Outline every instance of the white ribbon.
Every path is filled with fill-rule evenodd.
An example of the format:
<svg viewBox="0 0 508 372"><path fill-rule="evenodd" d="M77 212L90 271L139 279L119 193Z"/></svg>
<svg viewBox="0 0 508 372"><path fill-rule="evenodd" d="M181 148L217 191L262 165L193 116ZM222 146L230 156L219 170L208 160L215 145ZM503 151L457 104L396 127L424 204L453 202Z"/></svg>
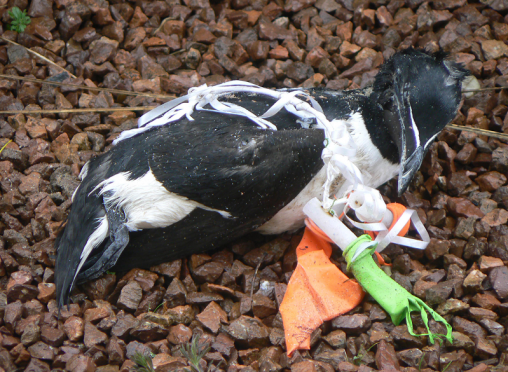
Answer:
<svg viewBox="0 0 508 372"><path fill-rule="evenodd" d="M192 115L194 111L209 111L241 116L247 118L264 130L277 130L276 126L267 120L278 113L284 108L292 114L302 119L315 119L318 127L325 131L325 147L321 155L326 166L327 178L324 185L322 205L326 210L336 210L337 206L344 205L345 215L350 207L355 211L360 222L353 221L346 216L354 226L367 230L379 231L376 241L378 245L377 250L381 251L391 242L421 249L425 248L430 240L429 236L414 210L406 210L391 231L380 222L387 207L378 191L364 185L367 174L363 175L355 164L351 161L356 155L356 146L347 128L348 121L335 119L330 122L325 116L321 107L317 101L303 90L279 91L263 88L244 81L232 81L210 87L204 85L189 89L188 94L168 102L145 114L138 119L138 128L122 132L113 143L115 145L123 140L144 132L152 128L176 122L185 116L189 121L193 121ZM221 97L237 93L249 93L267 96L277 100L264 114L258 116L241 106L230 102L218 101ZM333 183L340 174L351 184L345 198L335 201L329 197ZM396 236L410 219L424 241L420 241ZM354 259L364 250L358 249ZM205 108L208 104L212 109Z"/></svg>
<svg viewBox="0 0 508 372"><path fill-rule="evenodd" d="M262 129L277 130L277 127L266 119L274 116L284 108L289 112L302 119L315 119L318 127L325 130L325 148L322 153L322 158L327 168L327 178L324 188L323 204L329 207L334 202L329 198L331 185L338 175L342 174L356 186L363 183L362 172L349 160L356 155L356 146L347 129L347 121L341 120L335 120L329 121L324 114L322 108L316 100L303 90L277 91L260 87L244 81L231 81L211 87L205 85L189 89L187 95L168 102L145 114L138 119L138 128L122 132L114 141L114 146L125 139L129 138L155 127L166 125L179 120L185 116L189 121L193 121L192 115L193 111L211 111L236 115L248 118ZM262 115L258 116L240 105L228 102L220 102L219 98L229 94L242 93L242 92L269 96L277 101ZM205 109L208 104L213 109ZM310 104L303 100L308 100Z"/></svg>

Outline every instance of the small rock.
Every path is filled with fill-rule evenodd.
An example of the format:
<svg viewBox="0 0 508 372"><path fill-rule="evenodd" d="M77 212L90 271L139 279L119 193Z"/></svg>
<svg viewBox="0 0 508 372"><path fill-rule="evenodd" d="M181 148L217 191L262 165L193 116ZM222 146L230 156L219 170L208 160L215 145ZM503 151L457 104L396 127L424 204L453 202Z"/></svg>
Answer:
<svg viewBox="0 0 508 372"><path fill-rule="evenodd" d="M425 298L427 303L432 306L433 305L438 305L446 301L451 294L454 288L455 283L456 282L452 280L448 280L437 284L431 287L426 290Z"/></svg>
<svg viewBox="0 0 508 372"><path fill-rule="evenodd" d="M435 260L449 253L450 248L450 244L451 245L449 241L436 239L431 239L431 240L428 246L425 251L426 256L431 260Z"/></svg>
<svg viewBox="0 0 508 372"><path fill-rule="evenodd" d="M464 198L448 198L447 203L448 208L449 208L451 213L457 217L466 217L464 218L473 217L481 218L484 217L483 212L470 201Z"/></svg>
<svg viewBox="0 0 508 372"><path fill-rule="evenodd" d="M134 337L145 343L147 342L156 341L165 338L168 334L168 330L159 324L148 321L142 321L139 325L130 331L130 334Z"/></svg>
<svg viewBox="0 0 508 372"><path fill-rule="evenodd" d="M196 316L196 319L207 328L215 334L219 331L221 323L227 323L228 320L226 312L215 302L211 302L201 313Z"/></svg>
<svg viewBox="0 0 508 372"><path fill-rule="evenodd" d="M179 325L172 326L169 330L168 341L172 343L172 344L179 345L184 344L190 341L192 336L192 330L184 325L182 324L177 324Z"/></svg>
<svg viewBox="0 0 508 372"><path fill-rule="evenodd" d="M83 337L84 329L84 322L82 319L75 316L70 316L65 322L63 326L64 331L69 339L69 340L74 342L79 341Z"/></svg>
<svg viewBox="0 0 508 372"><path fill-rule="evenodd" d="M253 314L257 317L262 319L268 316L277 314L277 309L273 301L267 297L263 295L257 293L252 296L252 308Z"/></svg>
<svg viewBox="0 0 508 372"><path fill-rule="evenodd" d="M399 370L400 366L393 345L389 343L382 339L377 346L377 349L375 357L376 366L381 370Z"/></svg>
<svg viewBox="0 0 508 372"><path fill-rule="evenodd" d="M34 358L45 360L52 361L56 353L56 351L57 350L41 341L40 341L29 347L27 349L33 359Z"/></svg>
<svg viewBox="0 0 508 372"><path fill-rule="evenodd" d="M485 59L488 60L494 59L498 59L503 56L508 56L508 47L503 41L495 40L485 40L481 42L482 50L484 54Z"/></svg>
<svg viewBox="0 0 508 372"><path fill-rule="evenodd" d="M122 311L117 314L118 319L111 330L111 335L119 338L124 339L129 336L132 329L138 325L139 321L138 319L134 318L131 314L125 313Z"/></svg>
<svg viewBox="0 0 508 372"><path fill-rule="evenodd" d="M340 348L345 348L346 344L346 334L344 331L340 330L336 330L331 332L327 335L323 337L324 340L328 342L331 346L337 349Z"/></svg>
<svg viewBox="0 0 508 372"><path fill-rule="evenodd" d="M258 319L243 315L229 324L231 325L225 327L225 331L243 347L263 347L269 345L269 329Z"/></svg>
<svg viewBox="0 0 508 372"><path fill-rule="evenodd" d="M491 269L504 266L503 261L500 259L495 257L485 256L481 256L478 262L479 267L482 272L489 272Z"/></svg>
<svg viewBox="0 0 508 372"><path fill-rule="evenodd" d="M485 359L490 358L496 356L497 352L498 351L494 342L490 340L483 338L478 337L476 340L475 344L476 348L476 354L480 357Z"/></svg>
<svg viewBox="0 0 508 372"><path fill-rule="evenodd" d="M483 280L488 276L484 274L479 270L472 270L466 277L463 282L463 286L466 290L470 290L472 292L477 292L481 290L483 281Z"/></svg>
<svg viewBox="0 0 508 372"><path fill-rule="evenodd" d="M478 337L482 338L486 336L486 332L481 326L476 323L467 320L458 316L454 316L452 326L457 331L465 334L474 339Z"/></svg>
<svg viewBox="0 0 508 372"><path fill-rule="evenodd" d="M188 305L184 306L179 306L169 309L165 310L165 315L168 315L174 323L188 324L193 321L195 317L195 313L192 307Z"/></svg>
<svg viewBox="0 0 508 372"><path fill-rule="evenodd" d="M69 360L66 365L66 370L70 372L93 372L96 370L96 366L92 358L84 355L74 355Z"/></svg>
<svg viewBox="0 0 508 372"><path fill-rule="evenodd" d="M106 334L100 331L91 323L90 322L86 322L84 328L84 343L86 347L90 348L93 346L100 344L105 344L108 338Z"/></svg>
<svg viewBox="0 0 508 372"><path fill-rule="evenodd" d="M371 322L368 316L361 314L356 314L352 315L345 315L339 316L332 321L332 327L335 329L340 329L346 332L360 333L365 331L371 326Z"/></svg>
<svg viewBox="0 0 508 372"><path fill-rule="evenodd" d="M165 353L159 353L154 357L152 361L155 371L174 371L179 370L188 365L186 359L179 357L174 357L169 355Z"/></svg>
<svg viewBox="0 0 508 372"><path fill-rule="evenodd" d="M476 181L480 187L481 190L484 191L494 192L495 191L506 183L507 179L505 175L500 173L496 171L491 171L493 172L488 172L476 178L475 182Z"/></svg>
<svg viewBox="0 0 508 372"><path fill-rule="evenodd" d="M314 70L308 65L302 62L294 62L287 68L287 72L286 72L288 77L297 81L301 82L309 78L314 75Z"/></svg>
<svg viewBox="0 0 508 372"><path fill-rule="evenodd" d="M41 340L47 344L54 347L58 347L61 346L64 341L66 337L64 331L60 330L61 329L51 327L47 325L43 325L41 329Z"/></svg>
<svg viewBox="0 0 508 372"><path fill-rule="evenodd" d="M117 302L117 306L122 309L129 311L135 311L137 308L142 298L142 290L140 286L136 280L132 280L123 287L121 291L120 296Z"/></svg>
<svg viewBox="0 0 508 372"><path fill-rule="evenodd" d="M508 211L504 209L498 208L496 208L488 213L482 218L482 222L486 223L487 225L492 227L496 226L505 225L508 221Z"/></svg>
<svg viewBox="0 0 508 372"><path fill-rule="evenodd" d="M496 294L500 299L504 299L508 297L508 268L505 266L498 266L500 267L495 267L490 271L489 275L489 279Z"/></svg>

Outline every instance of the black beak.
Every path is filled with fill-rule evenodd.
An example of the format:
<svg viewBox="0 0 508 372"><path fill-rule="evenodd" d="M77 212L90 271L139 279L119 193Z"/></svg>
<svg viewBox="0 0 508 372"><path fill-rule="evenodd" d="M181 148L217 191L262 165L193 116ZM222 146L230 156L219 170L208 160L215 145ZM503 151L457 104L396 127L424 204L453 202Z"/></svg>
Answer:
<svg viewBox="0 0 508 372"><path fill-rule="evenodd" d="M405 192L409 185L413 177L420 167L422 163L425 151L423 147L419 146L416 149L405 162L401 162L398 179L398 195L401 196Z"/></svg>
<svg viewBox="0 0 508 372"><path fill-rule="evenodd" d="M393 123L397 122L399 125L389 125L388 127L398 149L400 166L398 180L398 195L401 196L407 189L414 175L421 166L425 152L426 143L421 143L419 130L413 118L410 100L409 91L400 89L400 85L396 78L393 95L392 109L384 112L385 120Z"/></svg>

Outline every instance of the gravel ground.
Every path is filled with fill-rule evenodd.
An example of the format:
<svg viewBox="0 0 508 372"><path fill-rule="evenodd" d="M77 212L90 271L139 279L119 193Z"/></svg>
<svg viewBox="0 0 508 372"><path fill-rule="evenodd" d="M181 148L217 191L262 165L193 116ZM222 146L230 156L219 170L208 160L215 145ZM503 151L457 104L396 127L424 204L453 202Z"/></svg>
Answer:
<svg viewBox="0 0 508 372"><path fill-rule="evenodd" d="M0 157L0 370L55 371L129 371L135 364L129 359L138 351L152 354L155 371L181 371L190 368L180 349L196 334L211 347L199 364L212 371L357 371L384 370L419 371L508 371L508 185L508 142L457 130L445 130L432 147L408 192L398 199L394 182L380 187L386 198L416 209L433 239L424 253L392 245L383 252L393 279L436 309L453 325L455 342L430 345L426 337L411 337L405 325L394 326L383 310L369 297L353 312L326 323L312 335L312 349L287 358L281 319L278 309L296 261L294 250L302 234L273 237L249 236L209 255L201 254L142 270L136 269L126 273L110 273L73 291L73 304L58 317L53 280L55 234L69 211L71 195L78 184L77 176L85 161L106 150L121 131L136 126L137 108L162 103L153 97L125 95L0 78L0 110L22 110L125 107L125 111L111 112L0 115L0 148L7 144ZM102 0L0 0L0 35L25 47L0 42L0 74L151 93L181 95L194 86L240 79L268 87L325 87L333 89L353 89L371 84L381 63L397 50L410 46L446 51L469 68L485 87L508 86L508 2L504 0L404 0L224 0L108 1ZM508 92L487 90L465 101L453 123L508 133ZM10 7L26 9L32 21L23 34L8 30ZM27 47L59 65L49 64L27 52ZM333 259L345 273L345 261L337 254ZM424 330L420 317L414 316L415 329ZM441 325L431 321L433 331L443 331ZM63 69L79 78L71 80Z"/></svg>

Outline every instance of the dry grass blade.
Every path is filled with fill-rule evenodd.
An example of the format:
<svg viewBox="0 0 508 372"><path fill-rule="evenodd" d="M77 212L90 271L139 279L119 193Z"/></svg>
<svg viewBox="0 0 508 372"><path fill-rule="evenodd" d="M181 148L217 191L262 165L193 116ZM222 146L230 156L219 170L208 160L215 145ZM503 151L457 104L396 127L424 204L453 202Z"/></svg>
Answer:
<svg viewBox="0 0 508 372"><path fill-rule="evenodd" d="M504 133L501 133L489 130L482 129L478 128L468 127L463 126L454 124L449 124L448 123L447 128L452 129L456 129L456 130L472 132L477 134L500 139L504 140L508 140L508 134Z"/></svg>
<svg viewBox="0 0 508 372"><path fill-rule="evenodd" d="M468 89L462 90L462 93L477 92L481 91L498 90L507 89L508 87L485 87L487 88L472 89Z"/></svg>
<svg viewBox="0 0 508 372"><path fill-rule="evenodd" d="M78 85L71 83L66 83L50 81L21 77L17 76L0 74L0 78L4 78L8 79L24 81L41 84L45 84L57 86L71 87L85 90L94 91L101 91L108 92L114 94L119 94L135 96L143 96L155 98L160 99L164 99L171 100L177 97L173 95L167 95L150 93L138 92L123 90L97 87L93 87Z"/></svg>
<svg viewBox="0 0 508 372"><path fill-rule="evenodd" d="M72 109L38 110L12 110L0 111L0 115L4 114L8 115L25 114L31 115L40 114L49 114L72 113L98 113L107 112L130 111L149 111L156 108L158 106L146 106L144 107L126 107L104 108L92 108L76 109Z"/></svg>
<svg viewBox="0 0 508 372"><path fill-rule="evenodd" d="M24 48L30 53L57 68L70 75L71 77L76 78L76 76L72 74L68 71L54 62L40 54L26 47L11 40L4 38L0 35L0 39L14 45L20 46Z"/></svg>
<svg viewBox="0 0 508 372"><path fill-rule="evenodd" d="M5 148L6 148L8 144L12 142L12 140L9 140L0 150L0 154L2 153Z"/></svg>

